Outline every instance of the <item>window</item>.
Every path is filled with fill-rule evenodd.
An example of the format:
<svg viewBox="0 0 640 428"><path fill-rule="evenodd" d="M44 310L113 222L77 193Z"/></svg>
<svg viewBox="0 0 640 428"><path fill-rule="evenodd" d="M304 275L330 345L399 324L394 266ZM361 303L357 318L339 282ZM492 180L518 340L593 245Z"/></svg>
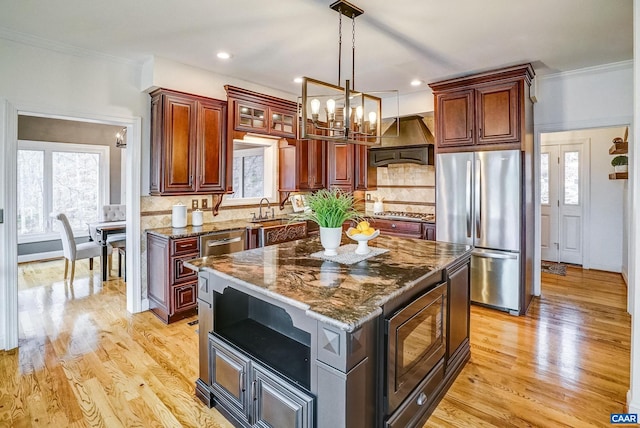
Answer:
<svg viewBox="0 0 640 428"><path fill-rule="evenodd" d="M548 205L549 203L549 153L541 153L541 204Z"/></svg>
<svg viewBox="0 0 640 428"><path fill-rule="evenodd" d="M76 236L86 236L88 232L87 223L95 221L99 218L99 209L107 202L109 190L109 146L29 141L19 141L17 157L18 223L18 243L33 242L55 239L59 238L59 231L49 217L50 212L62 212L67 215Z"/></svg>
<svg viewBox="0 0 640 428"><path fill-rule="evenodd" d="M233 183L233 193L225 201L225 205L234 205L258 203L260 199L267 198L274 202L276 193L277 173L277 140L251 136L246 136L243 140L234 140Z"/></svg>
<svg viewBox="0 0 640 428"><path fill-rule="evenodd" d="M564 203L567 205L579 205L580 185L580 163L579 152L575 151L568 151L564 153Z"/></svg>
<svg viewBox="0 0 640 428"><path fill-rule="evenodd" d="M233 187L234 191L233 198L250 198L261 197L265 194L264 177L264 148L259 148L255 149L247 149L234 151L233 174Z"/></svg>

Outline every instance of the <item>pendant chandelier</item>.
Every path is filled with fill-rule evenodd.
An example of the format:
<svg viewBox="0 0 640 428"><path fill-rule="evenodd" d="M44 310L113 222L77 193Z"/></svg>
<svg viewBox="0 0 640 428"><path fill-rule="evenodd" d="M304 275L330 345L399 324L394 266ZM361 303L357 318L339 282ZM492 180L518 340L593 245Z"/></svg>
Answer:
<svg viewBox="0 0 640 428"><path fill-rule="evenodd" d="M329 6L339 14L339 28L338 81L336 85L303 76L301 102L301 113L303 120L300 128L300 139L314 139L370 145L380 145L382 136L381 127L382 99L388 100L394 97L397 110L398 108L398 91L394 90L370 92L366 93L355 90L355 18L363 14L363 10L344 0L338 0ZM351 80L347 80L341 86L342 38L342 15L352 19L352 69Z"/></svg>

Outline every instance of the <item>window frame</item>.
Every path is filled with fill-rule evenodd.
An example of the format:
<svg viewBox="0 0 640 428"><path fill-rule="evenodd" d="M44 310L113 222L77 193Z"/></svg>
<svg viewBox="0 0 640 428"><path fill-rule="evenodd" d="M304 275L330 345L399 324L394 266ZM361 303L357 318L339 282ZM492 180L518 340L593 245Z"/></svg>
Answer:
<svg viewBox="0 0 640 428"><path fill-rule="evenodd" d="M100 145L58 142L26 140L18 140L17 151L23 150L44 151L43 179L45 186L43 201L43 213L45 225L45 232L25 235L17 234L18 244L51 241L60 239L60 232L52 230L53 224L52 220L49 216L53 208L53 199L52 195L53 187L52 173L53 175L52 152L88 153L99 155L99 164L98 209L109 202L110 196L110 145ZM73 229L74 237L89 237L88 227L79 229Z"/></svg>
<svg viewBox="0 0 640 428"><path fill-rule="evenodd" d="M278 146L280 139L253 137L246 136L242 141L238 139L233 141L239 143L255 145L257 147L238 150L234 150L233 158L255 155L255 150L262 148L264 156L264 191L265 195L261 197L245 198L225 198L221 206L233 206L254 205L259 204L261 199L266 198L272 203L276 202L278 198L277 186L278 180Z"/></svg>

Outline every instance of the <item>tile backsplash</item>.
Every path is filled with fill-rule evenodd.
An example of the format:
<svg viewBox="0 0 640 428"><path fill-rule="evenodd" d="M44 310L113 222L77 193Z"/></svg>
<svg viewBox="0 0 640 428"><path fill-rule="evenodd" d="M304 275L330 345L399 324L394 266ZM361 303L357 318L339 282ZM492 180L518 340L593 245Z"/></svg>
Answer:
<svg viewBox="0 0 640 428"><path fill-rule="evenodd" d="M366 212L369 214L373 212L373 204L378 198L382 198L385 211L400 211L430 214L435 214L435 167L430 165L400 164L377 168L377 190L365 192L371 195L371 199L366 202Z"/></svg>

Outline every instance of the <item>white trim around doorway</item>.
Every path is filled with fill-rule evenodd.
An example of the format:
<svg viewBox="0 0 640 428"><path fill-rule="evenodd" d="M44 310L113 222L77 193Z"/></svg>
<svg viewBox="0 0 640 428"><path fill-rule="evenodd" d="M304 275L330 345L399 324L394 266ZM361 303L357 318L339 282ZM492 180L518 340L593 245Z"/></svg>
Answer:
<svg viewBox="0 0 640 428"><path fill-rule="evenodd" d="M541 224L540 219L541 215L540 196L540 165L541 143L541 135L547 133L582 130L593 128L623 127L628 125L630 132L629 141L634 141L633 136L633 116L624 116L584 121L580 121L561 123L539 124L534 124L534 214L535 228L534 245L534 264L537 268L533 271L533 293L538 297L541 293L541 272L540 268L541 260ZM626 256L630 257L632 253L628 252ZM628 260L627 265L628 267L631 261L632 260Z"/></svg>
<svg viewBox="0 0 640 428"><path fill-rule="evenodd" d="M142 121L140 117L115 117L96 114L81 114L57 111L46 108L22 105L14 105L8 100L0 98L0 128L6 131L0 134L0 146L4 155L2 163L4 175L0 176L0 209L4 209L4 223L0 224L0 240L6 248L0 256L0 296L0 312L6 315L0 322L0 350L12 349L18 346L18 319L17 248L16 203L17 127L18 115L25 115L114 125L126 127L128 138L126 158L126 173L127 239L126 261L127 267L126 308L131 313L141 312L149 309L148 299L142 297L142 287L140 250L141 246L140 218Z"/></svg>

